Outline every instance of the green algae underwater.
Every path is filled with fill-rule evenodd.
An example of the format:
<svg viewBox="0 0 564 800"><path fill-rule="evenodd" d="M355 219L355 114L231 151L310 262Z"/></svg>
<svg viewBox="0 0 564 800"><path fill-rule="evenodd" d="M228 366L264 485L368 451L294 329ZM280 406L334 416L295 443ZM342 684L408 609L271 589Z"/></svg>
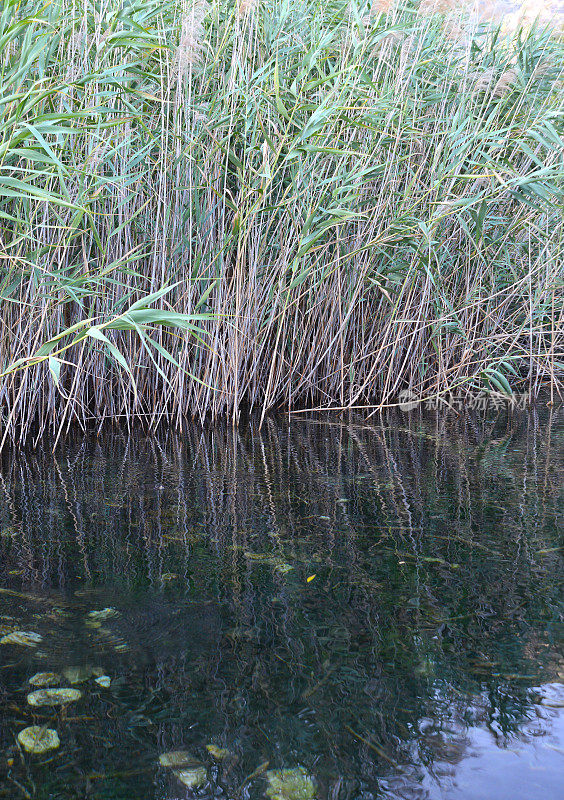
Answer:
<svg viewBox="0 0 564 800"><path fill-rule="evenodd" d="M185 798L240 800L370 800L374 798L548 800L560 798L564 749L564 660L562 652L562 487L564 483L564 424L561 410L451 415L400 413L368 422L357 418L267 419L260 431L252 420L241 429L192 427L183 434L106 431L102 436L72 433L53 450L48 441L2 454L0 529L0 798L54 800L175 800Z"/></svg>

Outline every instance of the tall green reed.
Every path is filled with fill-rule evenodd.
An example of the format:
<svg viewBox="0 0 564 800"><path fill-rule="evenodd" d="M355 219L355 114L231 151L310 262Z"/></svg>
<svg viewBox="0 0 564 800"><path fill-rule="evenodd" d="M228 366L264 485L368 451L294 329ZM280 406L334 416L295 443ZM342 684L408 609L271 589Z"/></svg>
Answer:
<svg viewBox="0 0 564 800"><path fill-rule="evenodd" d="M1 228L0 393L5 436L25 437L30 431L110 418L182 425L183 418L228 415L236 422L242 408L375 407L393 403L402 389L422 398L486 386L496 391L560 389L563 371L562 186L562 42L544 29L513 33L467 24L460 15L420 14L414 6L335 2L207 3L27 1L3 0L1 20L0 223Z"/></svg>

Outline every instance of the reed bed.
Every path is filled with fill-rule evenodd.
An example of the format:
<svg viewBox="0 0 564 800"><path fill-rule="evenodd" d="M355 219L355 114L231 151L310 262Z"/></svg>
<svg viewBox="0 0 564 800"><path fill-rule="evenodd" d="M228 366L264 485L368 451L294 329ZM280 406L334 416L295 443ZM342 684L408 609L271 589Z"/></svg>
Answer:
<svg viewBox="0 0 564 800"><path fill-rule="evenodd" d="M242 409L367 408L390 406L406 388L419 398L443 396L452 391L560 391L564 370L563 279L563 40L541 26L509 33L473 23L447 6L423 13L413 4L345 2L180 2L3 0L0 4L0 408L4 439L108 420L181 426L187 417L238 419Z"/></svg>

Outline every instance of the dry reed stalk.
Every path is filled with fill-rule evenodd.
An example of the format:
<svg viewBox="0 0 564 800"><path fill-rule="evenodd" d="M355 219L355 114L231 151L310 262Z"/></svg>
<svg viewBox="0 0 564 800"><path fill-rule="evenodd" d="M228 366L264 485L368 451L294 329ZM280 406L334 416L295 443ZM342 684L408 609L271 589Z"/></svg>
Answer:
<svg viewBox="0 0 564 800"><path fill-rule="evenodd" d="M461 8L466 4L466 0L439 0L422 0L419 4L419 12L423 14L449 14L454 12L458 14L461 12Z"/></svg>
<svg viewBox="0 0 564 800"><path fill-rule="evenodd" d="M489 68L475 78L474 91L489 91L493 97L502 97L510 91L515 85L517 77L517 73L515 69L511 68L504 71L500 74L495 68Z"/></svg>
<svg viewBox="0 0 564 800"><path fill-rule="evenodd" d="M180 38L177 53L177 64L179 75L183 75L199 64L204 46L204 22L209 10L209 4L204 0L194 0L185 11L182 18Z"/></svg>
<svg viewBox="0 0 564 800"><path fill-rule="evenodd" d="M255 9L257 4L257 0L238 0L237 5L237 12L240 17L245 17L251 14Z"/></svg>

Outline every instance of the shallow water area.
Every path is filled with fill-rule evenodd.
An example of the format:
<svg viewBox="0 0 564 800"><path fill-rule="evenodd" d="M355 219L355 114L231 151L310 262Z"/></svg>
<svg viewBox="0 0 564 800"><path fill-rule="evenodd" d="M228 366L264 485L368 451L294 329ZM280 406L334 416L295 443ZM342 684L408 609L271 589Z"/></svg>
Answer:
<svg viewBox="0 0 564 800"><path fill-rule="evenodd" d="M556 800L561 797L564 762L564 657L562 646L564 414L542 408L525 412L490 411L468 416L403 413L370 422L358 418L268 419L261 430L251 421L238 430L194 427L183 433L71 435L53 452L47 440L41 447L8 451L2 455L0 525L0 766L0 797L48 800L175 800L179 798L363 800L409 798L420 800ZM31 727L56 733L57 747L30 753L18 744L18 734ZM34 705L27 698L37 693L62 702Z"/></svg>

